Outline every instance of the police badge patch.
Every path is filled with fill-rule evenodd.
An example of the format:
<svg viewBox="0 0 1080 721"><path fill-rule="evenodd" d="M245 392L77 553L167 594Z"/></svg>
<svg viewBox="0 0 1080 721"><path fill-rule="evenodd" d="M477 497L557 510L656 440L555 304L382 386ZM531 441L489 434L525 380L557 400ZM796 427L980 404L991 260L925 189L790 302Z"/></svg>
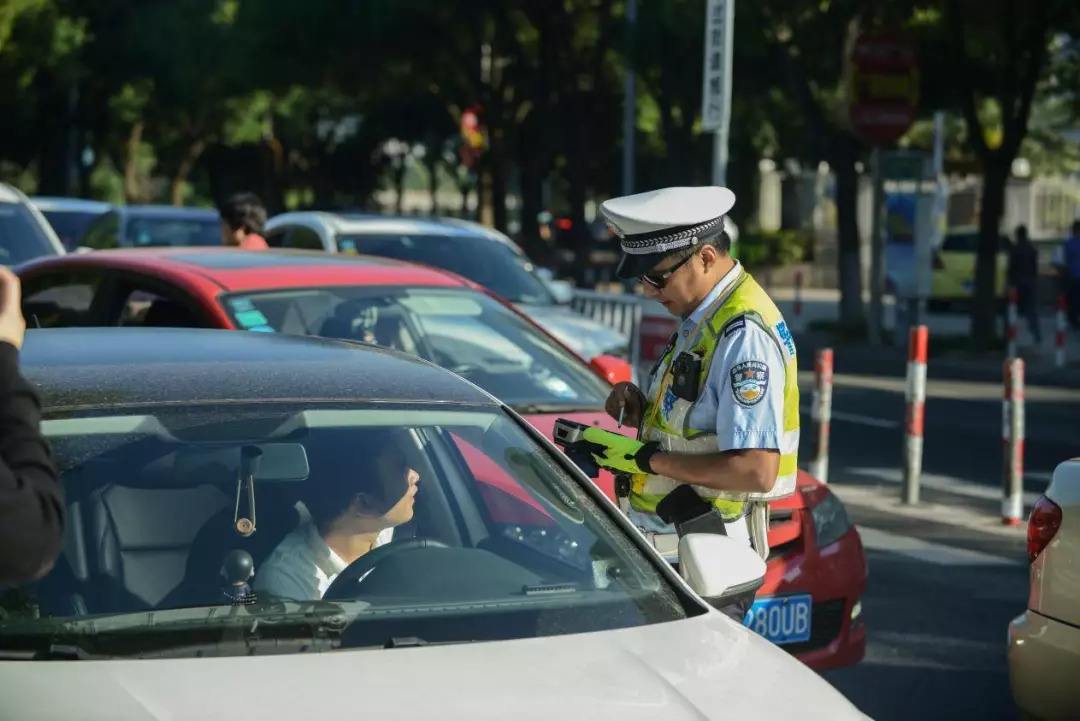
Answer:
<svg viewBox="0 0 1080 721"><path fill-rule="evenodd" d="M756 405L765 396L769 381L769 369L766 363L752 360L739 363L730 369L731 390L736 401L741 405L748 407Z"/></svg>

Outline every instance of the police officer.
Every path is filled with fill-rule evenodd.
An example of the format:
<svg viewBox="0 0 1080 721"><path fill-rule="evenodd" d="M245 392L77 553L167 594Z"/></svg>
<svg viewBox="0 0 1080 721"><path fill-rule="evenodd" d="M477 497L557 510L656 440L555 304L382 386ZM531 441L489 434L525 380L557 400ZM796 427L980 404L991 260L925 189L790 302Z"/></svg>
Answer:
<svg viewBox="0 0 1080 721"><path fill-rule="evenodd" d="M725 215L734 206L735 194L723 187L674 187L607 200L600 209L620 239L623 256L616 272L620 278L640 278L647 296L683 320L665 352L651 372L646 393L628 382L615 385L606 403L607 413L640 430L636 440L594 429L586 430L586 438L605 447L593 457L603 467L632 474L628 516L646 532L669 533L674 531L656 515L657 503L682 484L688 484L721 515L727 535L750 542L763 557L767 555L766 500L794 493L799 427L796 353L791 334L774 302L729 253L730 240L724 230Z"/></svg>

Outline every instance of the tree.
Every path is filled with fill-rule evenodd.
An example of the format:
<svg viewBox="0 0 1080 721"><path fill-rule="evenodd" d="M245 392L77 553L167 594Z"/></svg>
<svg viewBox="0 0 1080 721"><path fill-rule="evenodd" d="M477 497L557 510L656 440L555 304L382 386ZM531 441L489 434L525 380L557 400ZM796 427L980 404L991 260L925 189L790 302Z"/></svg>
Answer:
<svg viewBox="0 0 1080 721"><path fill-rule="evenodd" d="M972 336L979 347L989 347L996 337L996 267L1006 186L1013 163L1029 131L1031 112L1040 80L1047 68L1048 48L1053 30L1080 29L1075 0L944 0L947 47L951 48L960 109L968 125L968 142L981 163L983 173L975 279L975 300L972 310Z"/></svg>

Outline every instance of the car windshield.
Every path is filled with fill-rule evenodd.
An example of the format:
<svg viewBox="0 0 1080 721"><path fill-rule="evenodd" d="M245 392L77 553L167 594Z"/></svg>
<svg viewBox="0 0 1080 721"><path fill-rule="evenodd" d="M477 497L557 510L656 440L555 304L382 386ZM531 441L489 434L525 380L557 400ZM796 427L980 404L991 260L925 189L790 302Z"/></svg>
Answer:
<svg viewBox="0 0 1080 721"><path fill-rule="evenodd" d="M359 287L328 287L255 292L227 296L223 304L239 328L256 331L316 335L369 342L414 354L458 373L519 410L570 410L594 410L602 408L609 389L587 366L500 302L478 291L461 289Z"/></svg>
<svg viewBox="0 0 1080 721"><path fill-rule="evenodd" d="M67 250L75 250L79 245L80 241L92 222L104 213L95 212L68 210L44 210L43 213Z"/></svg>
<svg viewBox="0 0 1080 721"><path fill-rule="evenodd" d="M41 581L0 595L0 659L154 658L273 654L530 638L660 623L704 612L631 537L586 479L576 477L522 425L498 407L448 404L308 404L294 401L98 409L47 418L42 425L62 472L69 520L64 549L54 568Z"/></svg>
<svg viewBox="0 0 1080 721"><path fill-rule="evenodd" d="M15 265L37 257L58 254L56 250L29 210L22 204L0 202L0 265Z"/></svg>
<svg viewBox="0 0 1080 721"><path fill-rule="evenodd" d="M511 302L538 305L553 305L555 299L536 275L529 260L501 242L479 236L419 234L339 234L336 239L339 252L368 254L422 263L451 271L491 290Z"/></svg>
<svg viewBox="0 0 1080 721"><path fill-rule="evenodd" d="M125 228L125 245L137 247L152 246L201 246L222 244L220 224L216 218L208 217L207 219L184 217L164 217L128 217Z"/></svg>

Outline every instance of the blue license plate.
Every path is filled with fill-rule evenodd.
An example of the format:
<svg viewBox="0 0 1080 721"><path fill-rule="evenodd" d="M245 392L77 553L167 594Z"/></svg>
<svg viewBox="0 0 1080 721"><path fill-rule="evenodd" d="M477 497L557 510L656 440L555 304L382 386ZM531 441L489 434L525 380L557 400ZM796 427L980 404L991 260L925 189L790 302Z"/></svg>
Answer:
<svg viewBox="0 0 1080 721"><path fill-rule="evenodd" d="M744 625L776 644L780 645L810 640L812 599L809 594L759 598L753 603L744 618Z"/></svg>

